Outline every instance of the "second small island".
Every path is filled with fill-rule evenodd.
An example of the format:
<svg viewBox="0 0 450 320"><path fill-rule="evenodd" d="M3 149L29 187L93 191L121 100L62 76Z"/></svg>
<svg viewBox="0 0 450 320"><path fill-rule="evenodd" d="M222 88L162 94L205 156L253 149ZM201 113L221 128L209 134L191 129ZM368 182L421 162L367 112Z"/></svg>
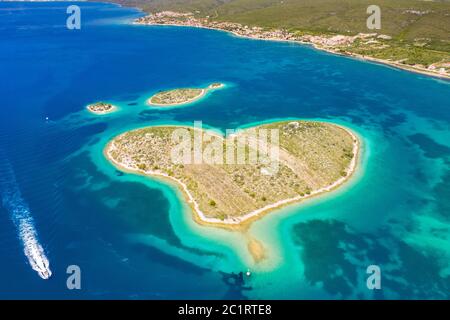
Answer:
<svg viewBox="0 0 450 320"><path fill-rule="evenodd" d="M179 106L194 102L200 99L205 96L208 91L217 89L221 88L225 85L221 83L214 83L205 88L181 88L159 92L148 99L147 103L152 106L165 107L170 107Z"/></svg>

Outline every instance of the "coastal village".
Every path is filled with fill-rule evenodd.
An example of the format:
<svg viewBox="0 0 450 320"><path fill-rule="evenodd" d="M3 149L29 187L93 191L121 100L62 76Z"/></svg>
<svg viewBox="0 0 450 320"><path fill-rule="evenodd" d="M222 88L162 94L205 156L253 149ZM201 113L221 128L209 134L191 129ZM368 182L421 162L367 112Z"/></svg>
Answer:
<svg viewBox="0 0 450 320"><path fill-rule="evenodd" d="M315 35L305 34L298 32L292 32L282 29L273 29L269 30L255 26L248 26L232 22L213 21L210 17L202 18L198 18L192 13L187 13L168 11L163 11L157 13L145 16L136 20L134 24L149 25L165 25L182 26L215 29L230 32L238 36L246 37L254 39L285 41L290 41L313 45L317 49L323 50L337 54L352 56L401 68L440 77L450 78L450 61L445 60L425 66L420 64L409 65L404 60L380 59L364 54L365 50L366 51L388 48L391 40L391 36L377 33L359 33L355 35Z"/></svg>

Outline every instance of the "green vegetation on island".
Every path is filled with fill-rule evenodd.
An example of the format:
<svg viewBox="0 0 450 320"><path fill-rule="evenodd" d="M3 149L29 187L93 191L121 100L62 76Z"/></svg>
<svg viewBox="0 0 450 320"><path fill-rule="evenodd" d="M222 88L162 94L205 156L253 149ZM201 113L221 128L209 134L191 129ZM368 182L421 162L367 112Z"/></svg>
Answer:
<svg viewBox="0 0 450 320"><path fill-rule="evenodd" d="M159 92L148 99L148 104L158 106L176 106L193 102L201 98L210 90L214 90L222 87L224 85L220 83L214 83L206 88L182 88L164 91Z"/></svg>
<svg viewBox="0 0 450 320"><path fill-rule="evenodd" d="M114 138L108 145L105 152L108 158L120 168L153 176L161 176L176 181L180 187L184 185L184 191L188 201L200 217L204 215L202 220L240 222L250 217L288 203L298 201L309 196L330 190L345 181L352 173L355 168L359 142L351 132L344 128L333 124L309 121L283 121L245 129L225 138L214 133L190 127L166 126L151 127L129 131ZM171 153L177 145L173 138L174 130L185 129L194 142L195 132L202 134L201 153L210 153L212 144L223 150L223 155L229 156L231 151L234 161L218 161L214 163L174 162ZM240 140L251 133L261 133L263 128L267 133L276 130L279 136L279 154L277 160L277 170L272 170L270 162L251 162L249 153L245 155L244 164L237 161L238 150L251 150L254 146L249 139ZM258 156L268 156L258 149ZM271 149L273 141L269 141L267 150ZM189 200L195 200L196 206Z"/></svg>
<svg viewBox="0 0 450 320"><path fill-rule="evenodd" d="M109 103L102 102L98 102L87 106L87 108L90 112L101 115L113 112L117 110L117 107Z"/></svg>

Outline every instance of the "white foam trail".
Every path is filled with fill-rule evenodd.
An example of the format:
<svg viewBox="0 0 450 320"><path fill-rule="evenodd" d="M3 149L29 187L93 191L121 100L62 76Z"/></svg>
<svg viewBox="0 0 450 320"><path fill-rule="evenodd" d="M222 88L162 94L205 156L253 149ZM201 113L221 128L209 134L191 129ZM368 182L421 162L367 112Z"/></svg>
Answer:
<svg viewBox="0 0 450 320"><path fill-rule="evenodd" d="M49 262L42 247L39 242L37 232L34 226L34 221L29 208L22 196L17 183L12 169L8 162L3 160L0 166L4 167L0 171L0 189L3 207L9 211L11 219L13 222L18 232L18 235L24 247L24 253L28 260L31 267L38 273L41 278L46 279L50 278L52 273L49 267Z"/></svg>

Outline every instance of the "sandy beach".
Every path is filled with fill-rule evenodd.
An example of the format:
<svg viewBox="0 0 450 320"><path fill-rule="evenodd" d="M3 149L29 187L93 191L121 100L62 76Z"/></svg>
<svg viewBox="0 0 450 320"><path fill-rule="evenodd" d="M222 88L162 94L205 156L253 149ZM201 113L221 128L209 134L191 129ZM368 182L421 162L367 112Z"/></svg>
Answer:
<svg viewBox="0 0 450 320"><path fill-rule="evenodd" d="M346 175L340 178L331 184L327 186L313 191L309 194L304 195L282 200L268 205L248 213L240 217L227 218L223 220L215 218L208 217L200 210L199 205L189 191L185 183L178 179L170 176L164 173L150 170L145 171L130 167L117 162L109 154L114 147L113 142L109 143L104 150L104 154L107 159L118 168L123 171L136 174L140 174L148 177L159 178L166 182L168 181L178 186L181 190L186 202L192 208L194 215L194 220L198 223L204 225L224 228L232 230L247 230L251 223L259 219L270 212L281 208L287 205L321 195L334 190L350 179L356 170L358 160L360 156L360 139L349 129L339 126L343 130L352 136L354 142L352 151L354 155L346 171Z"/></svg>
<svg viewBox="0 0 450 320"><path fill-rule="evenodd" d="M311 46L318 50L325 51L329 53L362 60L376 63L415 73L421 74L437 78L450 80L450 75L443 73L435 72L425 68L421 68L414 66L402 64L395 61L385 60L353 53L339 52L310 42L297 40L276 38L277 37L259 37L240 34L240 33L217 27L202 25L187 25L176 23L153 23L151 24L135 22L133 23L139 25L162 26L187 27L213 30L226 32L238 37L255 40L269 41L286 42Z"/></svg>

